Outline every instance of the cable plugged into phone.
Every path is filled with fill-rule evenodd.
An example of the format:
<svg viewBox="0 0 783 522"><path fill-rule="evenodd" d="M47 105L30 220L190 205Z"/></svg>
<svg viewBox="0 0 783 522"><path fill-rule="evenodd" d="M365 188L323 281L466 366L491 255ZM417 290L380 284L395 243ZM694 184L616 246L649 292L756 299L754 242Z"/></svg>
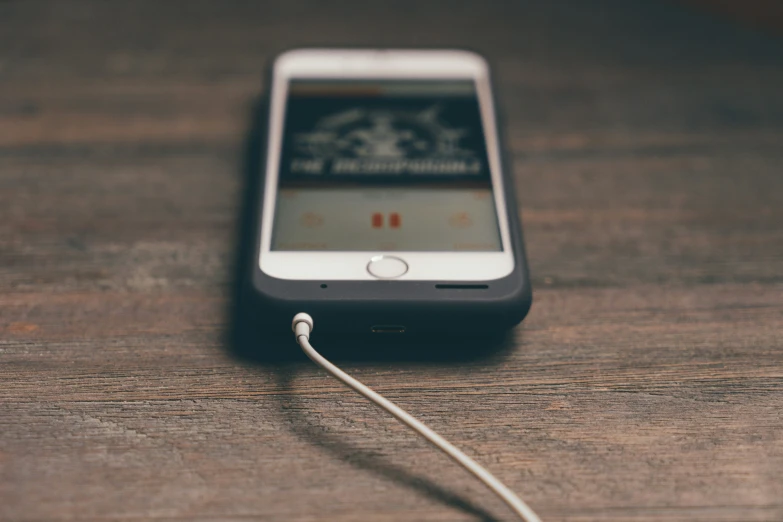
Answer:
<svg viewBox="0 0 783 522"><path fill-rule="evenodd" d="M303 336L308 340L314 324L310 315L305 313L299 313L294 316L292 327L298 343L300 336Z"/></svg>
<svg viewBox="0 0 783 522"><path fill-rule="evenodd" d="M297 313L293 319L292 326L297 342L308 357L315 363L323 368L334 377L390 414L429 442L471 473L497 495L525 522L542 522L532 509L505 485L479 464L421 422L393 403L341 370L321 355L310 345L309 338L314 324L311 315L304 313Z"/></svg>

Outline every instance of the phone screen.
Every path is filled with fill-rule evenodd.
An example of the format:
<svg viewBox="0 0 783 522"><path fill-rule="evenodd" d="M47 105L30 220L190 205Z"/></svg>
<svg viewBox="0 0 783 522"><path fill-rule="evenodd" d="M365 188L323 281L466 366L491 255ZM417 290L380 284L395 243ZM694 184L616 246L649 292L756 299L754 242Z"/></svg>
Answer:
<svg viewBox="0 0 783 522"><path fill-rule="evenodd" d="M447 251L502 251L502 247L476 87L472 80L309 80L291 80L286 104L271 250L283 251L393 251L430 252Z"/></svg>

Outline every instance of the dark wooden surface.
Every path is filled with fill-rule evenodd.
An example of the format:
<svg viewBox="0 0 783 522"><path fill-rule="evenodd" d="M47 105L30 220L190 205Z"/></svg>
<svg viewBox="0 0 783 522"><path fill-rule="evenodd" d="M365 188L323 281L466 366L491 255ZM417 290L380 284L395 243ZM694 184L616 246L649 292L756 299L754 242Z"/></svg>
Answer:
<svg viewBox="0 0 783 522"><path fill-rule="evenodd" d="M519 493L548 521L630 520L783 521L783 41L671 4L655 2L576 3L302 2L38 2L0 2L0 520L477 520L508 519L508 512L474 480L398 425L308 363L258 366L233 357L226 340L243 175L242 143L265 63L281 48L313 44L467 46L485 53L495 65L513 156L535 290L534 307L507 351L472 362L415 363L366 361L347 365L350 371L415 414L485 464Z"/></svg>

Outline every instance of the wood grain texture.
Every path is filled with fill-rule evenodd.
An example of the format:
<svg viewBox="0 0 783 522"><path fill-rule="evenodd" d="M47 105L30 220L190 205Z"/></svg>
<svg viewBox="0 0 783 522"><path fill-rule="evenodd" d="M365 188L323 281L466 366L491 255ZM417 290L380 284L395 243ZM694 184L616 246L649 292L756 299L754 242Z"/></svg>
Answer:
<svg viewBox="0 0 783 522"><path fill-rule="evenodd" d="M346 369L409 410L482 462L523 496L548 521L783 521L783 41L666 4L639 2L156 2L0 2L0 520L506 520L509 513L471 478L365 402L307 363L257 366L234 358L226 342L237 223L243 186L242 144L264 65L277 51L301 45L461 46L484 52L494 64L513 157L535 290L534 307L507 350L473 362L349 362Z"/></svg>

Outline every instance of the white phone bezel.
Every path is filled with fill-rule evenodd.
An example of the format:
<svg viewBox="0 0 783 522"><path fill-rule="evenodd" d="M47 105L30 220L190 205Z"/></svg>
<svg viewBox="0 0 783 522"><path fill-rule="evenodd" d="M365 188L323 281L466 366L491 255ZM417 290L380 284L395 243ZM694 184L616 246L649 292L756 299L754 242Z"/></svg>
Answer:
<svg viewBox="0 0 783 522"><path fill-rule="evenodd" d="M404 259L410 268L397 280L464 281L486 281L503 278L514 270L514 258L510 237L501 167L501 158L488 65L482 57L469 51L453 50L369 50L301 49L280 54L273 65L267 150L259 264L260 270L271 277L290 280L376 280L367 270L369 259L381 255L390 255ZM287 93L290 79L471 79L475 81L486 143L495 204L503 249L499 252L459 252L357 251L346 252L324 251L273 251L271 246Z"/></svg>

